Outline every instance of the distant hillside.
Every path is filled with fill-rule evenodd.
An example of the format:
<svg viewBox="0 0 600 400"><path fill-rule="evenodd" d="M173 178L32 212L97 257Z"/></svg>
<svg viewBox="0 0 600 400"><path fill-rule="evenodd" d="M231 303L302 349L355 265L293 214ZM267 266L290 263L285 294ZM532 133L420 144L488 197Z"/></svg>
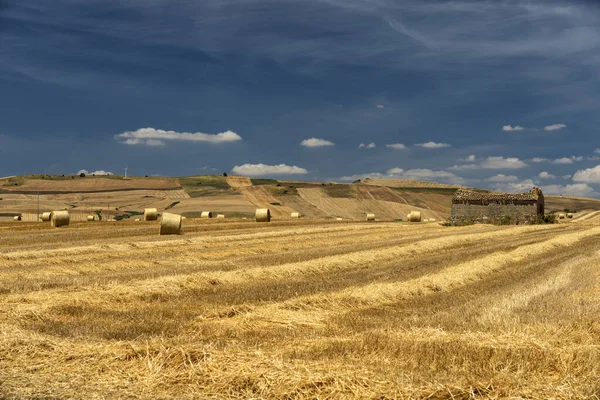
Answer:
<svg viewBox="0 0 600 400"><path fill-rule="evenodd" d="M106 217L130 218L148 207L156 207L161 211L168 210L190 217L198 217L202 211L211 211L224 214L228 217L252 217L256 208L269 207L275 219L289 219L291 212L299 212L306 218L323 219L340 218L352 220L364 220L366 213L374 213L379 220L404 220L410 211L421 211L424 218L443 220L449 217L452 197L459 187L435 182L403 180L382 180L368 179L349 184L266 179L237 176L208 175L173 178L133 177L127 180L114 176L93 177L31 175L0 178L0 212L9 215L23 214L29 220L35 220L37 211L37 193L40 193L40 212L67 209L77 218L84 219L85 215L99 212ZM600 210L600 200L571 197L546 196L546 207L548 211L568 210L581 211Z"/></svg>

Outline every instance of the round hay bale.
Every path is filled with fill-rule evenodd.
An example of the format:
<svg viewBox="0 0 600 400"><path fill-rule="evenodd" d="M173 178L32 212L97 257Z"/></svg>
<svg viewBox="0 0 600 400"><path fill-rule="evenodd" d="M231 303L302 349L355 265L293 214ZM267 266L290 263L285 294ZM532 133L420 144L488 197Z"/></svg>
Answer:
<svg viewBox="0 0 600 400"><path fill-rule="evenodd" d="M14 216L13 219L15 221L21 221L22 219L23 218L19 215L20 216Z"/></svg>
<svg viewBox="0 0 600 400"><path fill-rule="evenodd" d="M340 217L336 218L337 221L343 221L343 218L338 218Z"/></svg>
<svg viewBox="0 0 600 400"><path fill-rule="evenodd" d="M216 218L222 219L226 217L225 216L224 214L217 214Z"/></svg>
<svg viewBox="0 0 600 400"><path fill-rule="evenodd" d="M434 218L430 218L429 220L430 222L434 222L437 220Z"/></svg>
<svg viewBox="0 0 600 400"><path fill-rule="evenodd" d="M427 218L423 219L423 222L427 222L431 221Z"/></svg>
<svg viewBox="0 0 600 400"><path fill-rule="evenodd" d="M144 211L144 221L154 221L158 219L158 212L156 208L146 208Z"/></svg>
<svg viewBox="0 0 600 400"><path fill-rule="evenodd" d="M169 213L163 213L161 219L160 224L160 228L159 235L177 235L181 234L181 224L182 219L181 215Z"/></svg>
<svg viewBox="0 0 600 400"><path fill-rule="evenodd" d="M54 227L68 226L70 222L70 216L68 211L53 211L51 215L51 226Z"/></svg>
<svg viewBox="0 0 600 400"><path fill-rule="evenodd" d="M412 222L421 222L421 212L419 211L411 211L411 212L409 215L409 221Z"/></svg>
<svg viewBox="0 0 600 400"><path fill-rule="evenodd" d="M205 212L201 212L201 218L213 218L213 213L210 211L203 211Z"/></svg>
<svg viewBox="0 0 600 400"><path fill-rule="evenodd" d="M46 221L47 222L51 220L51 217L52 213L50 212L44 212L43 214L42 212L41 219L42 221Z"/></svg>
<svg viewBox="0 0 600 400"><path fill-rule="evenodd" d="M292 212L291 215L292 218L300 218L300 216L301 216L299 212Z"/></svg>
<svg viewBox="0 0 600 400"><path fill-rule="evenodd" d="M367 213L366 216L366 221L375 221L375 214L371 213Z"/></svg>
<svg viewBox="0 0 600 400"><path fill-rule="evenodd" d="M566 218L573 218L573 214L571 213L567 213L566 216Z"/></svg>
<svg viewBox="0 0 600 400"><path fill-rule="evenodd" d="M87 218L88 223L89 221L93 221L95 220L95 216L93 215L88 215Z"/></svg>
<svg viewBox="0 0 600 400"><path fill-rule="evenodd" d="M564 219L565 217L565 213L559 213L558 216L559 219Z"/></svg>
<svg viewBox="0 0 600 400"><path fill-rule="evenodd" d="M134 219L135 222L138 222L142 220L139 218Z"/></svg>
<svg viewBox="0 0 600 400"><path fill-rule="evenodd" d="M270 222L271 218L271 216L270 209L266 208L262 208L264 209L256 209L255 216L256 222Z"/></svg>

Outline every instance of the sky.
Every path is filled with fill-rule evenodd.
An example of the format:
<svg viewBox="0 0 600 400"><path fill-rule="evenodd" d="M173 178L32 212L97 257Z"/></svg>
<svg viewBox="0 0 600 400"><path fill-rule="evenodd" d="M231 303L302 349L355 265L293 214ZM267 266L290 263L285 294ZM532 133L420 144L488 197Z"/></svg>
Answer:
<svg viewBox="0 0 600 400"><path fill-rule="evenodd" d="M222 173L300 180L349 182L365 178L419 179L513 192L525 191L536 185L549 194L600 197L600 138L597 132L600 119L600 1L508 0L404 0L52 0L0 0L0 176L27 174L122 173L127 166L130 175L177 176Z"/></svg>

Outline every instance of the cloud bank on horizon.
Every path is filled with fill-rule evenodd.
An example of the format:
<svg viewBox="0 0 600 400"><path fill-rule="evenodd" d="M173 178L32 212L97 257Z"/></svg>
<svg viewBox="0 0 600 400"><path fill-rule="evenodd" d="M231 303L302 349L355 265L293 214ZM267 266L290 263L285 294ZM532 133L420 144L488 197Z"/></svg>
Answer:
<svg viewBox="0 0 600 400"><path fill-rule="evenodd" d="M97 2L4 0L0 13L0 37L3 55L0 59L1 108L7 110L0 123L0 176L27 173L66 173L86 166L89 171L122 171L125 164L144 175L183 175L214 171L242 171L251 176L302 175L304 180L347 179L361 176L410 177L516 191L535 184L555 193L600 196L600 145L594 135L600 101L595 88L600 85L600 3L547 0L484 2L469 0L378 0L314 0L226 2L219 0L192 2L123 2L116 0ZM67 150L59 160L50 154ZM28 152L12 152L12 148L27 148Z"/></svg>

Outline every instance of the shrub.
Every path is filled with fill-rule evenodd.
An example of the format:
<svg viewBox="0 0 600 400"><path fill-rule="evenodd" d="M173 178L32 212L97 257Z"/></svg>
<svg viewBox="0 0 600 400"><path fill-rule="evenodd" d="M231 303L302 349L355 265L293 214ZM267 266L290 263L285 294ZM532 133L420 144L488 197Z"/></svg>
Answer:
<svg viewBox="0 0 600 400"><path fill-rule="evenodd" d="M85 178L86 174L82 172L82 173L79 174L80 179L81 178Z"/></svg>

